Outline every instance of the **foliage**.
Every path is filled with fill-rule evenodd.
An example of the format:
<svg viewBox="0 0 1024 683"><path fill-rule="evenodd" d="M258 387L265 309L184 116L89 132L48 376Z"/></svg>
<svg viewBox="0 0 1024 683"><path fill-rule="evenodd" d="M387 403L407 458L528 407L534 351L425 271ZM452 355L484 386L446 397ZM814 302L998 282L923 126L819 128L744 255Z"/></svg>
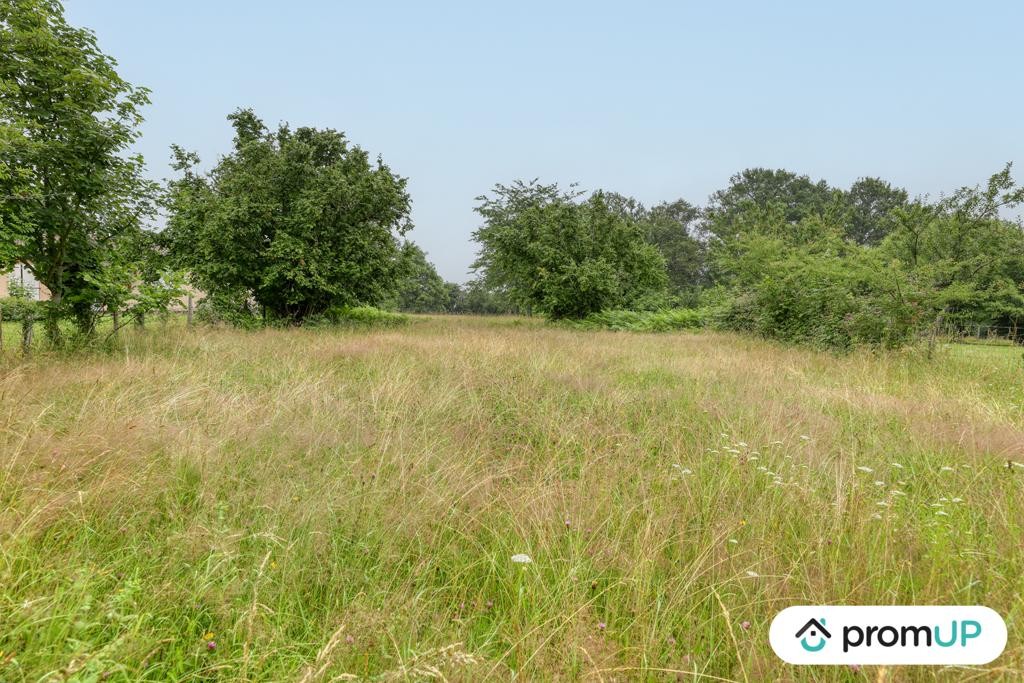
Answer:
<svg viewBox="0 0 1024 683"><path fill-rule="evenodd" d="M728 187L713 194L709 201L705 230L714 240L729 240L746 230L751 212L763 214L771 211L777 218L776 223L780 226L798 225L804 219L825 214L841 203L838 193L823 180L814 183L807 175L800 175L782 169L750 168L732 176Z"/></svg>
<svg viewBox="0 0 1024 683"><path fill-rule="evenodd" d="M217 325L221 324L238 327L245 329L253 329L262 326L265 322L258 307L247 292L239 289L231 290L223 287L207 294L197 305L195 311L196 319L204 323Z"/></svg>
<svg viewBox="0 0 1024 683"><path fill-rule="evenodd" d="M402 267L397 239L410 228L408 219L410 203L405 180L393 174L380 158L372 165L366 153L335 130L304 127L293 130L284 124L271 133L251 110L239 110L229 117L235 127L234 149L206 176L194 171L199 157L175 147L176 167L184 176L170 183L168 236L176 263L189 270L196 287L214 296L248 303L249 298L270 318L300 323L306 318L336 307L379 304L393 296Z"/></svg>
<svg viewBox="0 0 1024 683"><path fill-rule="evenodd" d="M911 339L918 319L919 304L907 298L906 276L895 269L886 269L875 253L832 236L810 245L788 243L782 238L750 233L737 238L721 256L723 270L732 274L731 295L721 302L714 316L715 325L722 328L749 332L787 342L840 351L862 344L883 347L896 347Z"/></svg>
<svg viewBox="0 0 1024 683"><path fill-rule="evenodd" d="M705 245L696 238L697 225L701 215L701 210L682 199L671 202L662 203L649 210L643 220L647 241L657 247L665 260L670 293L691 304L696 300L697 293L706 282Z"/></svg>
<svg viewBox="0 0 1024 683"><path fill-rule="evenodd" d="M524 312L511 301L507 293L490 288L483 280L478 278L463 285L452 283L446 283L450 302L450 311L454 313L482 315L504 315Z"/></svg>
<svg viewBox="0 0 1024 683"><path fill-rule="evenodd" d="M699 329L706 324L707 312L700 309L681 308L655 311L609 310L591 314L582 320L566 323L577 329L591 330L598 329L605 329L617 331L648 332L662 332Z"/></svg>
<svg viewBox="0 0 1024 683"><path fill-rule="evenodd" d="M880 248L881 252L911 271L916 285L922 292L922 304L928 312L929 321L938 324L948 323L961 328L1000 320L1015 326L1024 321L1024 233L1020 225L999 218L1002 209L1013 209L1024 203L1024 188L1017 186L1011 175L1011 168L1009 164L1001 171L993 175L984 187L964 187L935 205L917 203L894 212L894 228Z"/></svg>
<svg viewBox="0 0 1024 683"><path fill-rule="evenodd" d="M908 207L908 196L906 191L900 188L896 188L886 181L879 178L859 178L844 195L849 209L846 225L846 234L849 239L861 245L876 245L886 236L893 226L893 211Z"/></svg>
<svg viewBox="0 0 1024 683"><path fill-rule="evenodd" d="M403 267L394 304L399 310L417 313L447 312L452 309L451 292L445 282L437 272L433 264L428 261L422 249L410 241L403 245L401 256Z"/></svg>
<svg viewBox="0 0 1024 683"><path fill-rule="evenodd" d="M8 322L16 322L33 321L39 318L41 310L41 302L26 296L18 289L19 285L11 282L11 296L0 298L0 309L2 309L2 320Z"/></svg>
<svg viewBox="0 0 1024 683"><path fill-rule="evenodd" d="M610 206L601 191L582 201L577 191L562 192L556 185L517 181L510 186L496 185L492 197L482 196L477 209L485 224L473 233L481 249L474 267L481 270L487 286L508 293L512 302L529 310L533 309L552 318L580 318L603 309L629 307L647 293L666 289L665 259L645 239L641 225Z"/></svg>
<svg viewBox="0 0 1024 683"><path fill-rule="evenodd" d="M152 214L155 186L142 178L142 159L126 152L139 135L140 108L148 102L148 90L132 86L117 74L114 60L100 51L92 32L68 25L57 0L22 0L0 4L0 195L6 196L0 240L0 270L22 261L52 293L46 305L48 335L56 345L61 341L60 317L71 312L84 332L89 333L94 322L95 290L89 276L102 267L121 238L140 230L140 221Z"/></svg>
<svg viewBox="0 0 1024 683"><path fill-rule="evenodd" d="M705 259L705 245L696 237L702 210L683 199L659 204L651 208L646 207L636 199L612 192L605 192L604 198L610 209L627 220L641 225L646 241L656 247L665 260L668 285L661 300L664 304L668 302L694 304L700 288L705 282L706 276ZM648 298L658 298L658 292Z"/></svg>

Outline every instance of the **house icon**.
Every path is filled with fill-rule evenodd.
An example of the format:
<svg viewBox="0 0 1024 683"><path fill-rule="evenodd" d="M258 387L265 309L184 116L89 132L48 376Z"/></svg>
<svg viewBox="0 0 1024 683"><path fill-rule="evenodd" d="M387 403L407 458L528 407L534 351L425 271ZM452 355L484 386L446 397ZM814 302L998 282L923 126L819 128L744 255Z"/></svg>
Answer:
<svg viewBox="0 0 1024 683"><path fill-rule="evenodd" d="M801 639L801 645L806 651L813 652L819 651L824 647L831 635L824 625L826 619L811 619L796 633L796 637ZM818 642L815 644L808 643L808 638L819 638ZM809 635L804 636L805 632Z"/></svg>

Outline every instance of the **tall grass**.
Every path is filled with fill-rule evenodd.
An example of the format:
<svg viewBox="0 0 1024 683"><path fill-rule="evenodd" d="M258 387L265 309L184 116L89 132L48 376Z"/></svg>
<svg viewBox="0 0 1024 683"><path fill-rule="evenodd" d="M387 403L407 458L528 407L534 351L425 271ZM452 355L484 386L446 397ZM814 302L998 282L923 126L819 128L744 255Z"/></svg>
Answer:
<svg viewBox="0 0 1024 683"><path fill-rule="evenodd" d="M504 320L438 317L403 328L238 331L179 327L123 334L114 353L3 360L0 392L0 680L419 680L428 679L869 680L983 677L1016 680L1024 667L1020 624L1024 583L1024 381L1020 353L996 348L981 354L948 350L930 362L915 353L834 357L723 334L607 335ZM798 604L987 604L1007 618L1008 650L994 665L969 671L795 668L778 661L768 648L768 624L780 608Z"/></svg>
<svg viewBox="0 0 1024 683"><path fill-rule="evenodd" d="M563 324L575 329L590 330L606 329L617 331L650 332L661 332L698 329L706 325L707 313L700 309L669 309L656 311L610 310L594 313L579 321L569 321Z"/></svg>

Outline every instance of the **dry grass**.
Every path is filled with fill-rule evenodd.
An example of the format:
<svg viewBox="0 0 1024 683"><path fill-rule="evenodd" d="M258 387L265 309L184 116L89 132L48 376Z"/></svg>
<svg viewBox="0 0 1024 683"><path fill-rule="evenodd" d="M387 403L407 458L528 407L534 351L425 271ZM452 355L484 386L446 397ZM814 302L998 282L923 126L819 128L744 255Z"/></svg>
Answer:
<svg viewBox="0 0 1024 683"><path fill-rule="evenodd" d="M115 354L19 361L10 353L0 367L0 680L459 680L508 679L885 680L1019 677L1024 661L1020 632L1024 485L1024 461L1024 364L1016 349L950 349L930 363L918 354L828 356L720 334L639 335L554 329L531 321L431 318L391 331L240 331L168 328L128 337ZM800 603L987 604L1005 616L1011 633L1007 651L989 671L797 669L777 661L767 645L767 627L778 609ZM533 564L512 564L515 553L529 553Z"/></svg>

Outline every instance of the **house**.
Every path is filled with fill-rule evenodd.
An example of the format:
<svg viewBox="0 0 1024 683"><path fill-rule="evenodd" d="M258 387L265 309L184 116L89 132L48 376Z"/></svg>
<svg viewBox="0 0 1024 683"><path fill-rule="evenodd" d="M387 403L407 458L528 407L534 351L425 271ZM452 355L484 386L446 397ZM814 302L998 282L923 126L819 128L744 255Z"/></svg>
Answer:
<svg viewBox="0 0 1024 683"><path fill-rule="evenodd" d="M0 273L0 299L11 296L11 284L19 284L27 288L29 296L33 300L48 301L51 297L50 292L47 287L38 281L27 266L18 263L10 273ZM186 312L205 297L205 293L189 285L185 285L183 295L170 303L169 310L173 312Z"/></svg>
<svg viewBox="0 0 1024 683"><path fill-rule="evenodd" d="M10 296L11 284L17 284L27 288L30 298L37 300L48 300L50 297L50 293L46 286L40 283L26 266L18 263L10 273L0 273L0 298L5 298Z"/></svg>

